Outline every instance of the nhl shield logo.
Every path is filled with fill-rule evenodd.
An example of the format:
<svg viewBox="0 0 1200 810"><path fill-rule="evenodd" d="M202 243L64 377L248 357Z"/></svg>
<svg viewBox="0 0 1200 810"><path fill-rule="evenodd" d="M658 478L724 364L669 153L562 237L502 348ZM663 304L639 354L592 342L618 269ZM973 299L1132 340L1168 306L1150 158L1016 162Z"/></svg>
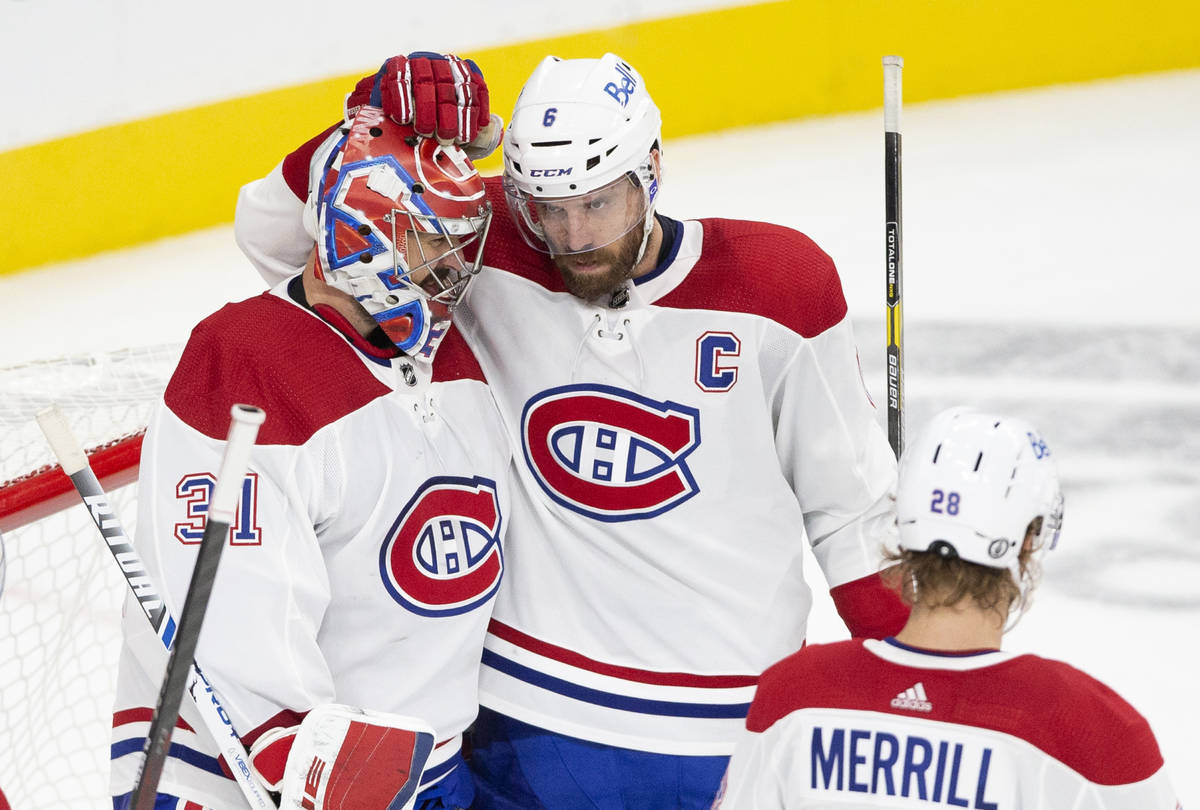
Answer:
<svg viewBox="0 0 1200 810"><path fill-rule="evenodd" d="M653 400L618 388L591 383L549 389L529 399L522 416L522 442L526 463L544 492L559 505L600 521L613 522L651 518L676 507L700 491L685 459L700 445L699 410L672 402Z"/></svg>
<svg viewBox="0 0 1200 810"><path fill-rule="evenodd" d="M415 613L425 616L450 616L467 612L487 602L496 592L503 573L503 557L500 539L501 517L495 483L488 479L443 476L426 481L400 513L387 535L380 552L380 568L383 584L394 600Z"/></svg>

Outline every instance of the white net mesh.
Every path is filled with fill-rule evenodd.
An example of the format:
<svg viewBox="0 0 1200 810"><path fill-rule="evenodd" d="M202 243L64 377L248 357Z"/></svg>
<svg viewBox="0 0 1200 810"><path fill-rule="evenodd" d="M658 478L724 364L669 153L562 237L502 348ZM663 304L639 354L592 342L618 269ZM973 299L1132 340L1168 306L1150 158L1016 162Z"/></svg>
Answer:
<svg viewBox="0 0 1200 810"><path fill-rule="evenodd" d="M119 617L126 584L82 505L75 504L61 513L6 531L0 539L0 786L14 810L112 807L107 794L112 701L120 639ZM177 361L181 346L171 345L88 355L0 368L0 482L0 495L28 485L28 472L55 462L34 420L37 412L51 404L60 406L84 448L102 445L143 428ZM117 513L130 535L134 530L136 486L128 485L110 494Z"/></svg>
<svg viewBox="0 0 1200 810"><path fill-rule="evenodd" d="M143 428L151 405L161 394L179 358L182 346L171 344L41 361L0 369L0 481L7 481L40 466L53 463L53 457L34 421L37 411L56 403L66 414L79 442L87 449Z"/></svg>

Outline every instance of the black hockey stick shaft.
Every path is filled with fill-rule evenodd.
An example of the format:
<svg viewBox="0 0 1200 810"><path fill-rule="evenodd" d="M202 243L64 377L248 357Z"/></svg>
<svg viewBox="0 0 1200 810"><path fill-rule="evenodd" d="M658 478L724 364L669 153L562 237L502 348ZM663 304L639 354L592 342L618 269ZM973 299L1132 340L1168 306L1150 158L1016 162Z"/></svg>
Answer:
<svg viewBox="0 0 1200 810"><path fill-rule="evenodd" d="M230 527L233 522L250 455L259 428L266 414L255 406L233 405L232 419L224 453L209 504L204 530L176 634L148 734L143 765L131 799L131 810L154 810L158 786L169 747L171 734L177 721L220 559Z"/></svg>
<svg viewBox="0 0 1200 810"><path fill-rule="evenodd" d="M885 56L883 60L884 78L885 150L884 160L885 178L886 327L888 439L895 455L898 460L903 450L904 436L903 327L902 197L900 114L902 103L902 77L903 59L898 56Z"/></svg>
<svg viewBox="0 0 1200 810"><path fill-rule="evenodd" d="M177 624L136 549L132 544L80 445L58 407L50 407L37 414L37 421L62 468L71 481L145 615L166 651L171 650L177 628ZM198 667L194 663L190 668L188 691L205 726L234 775L249 807L273 810L277 807L247 765L245 748L229 721L228 715Z"/></svg>

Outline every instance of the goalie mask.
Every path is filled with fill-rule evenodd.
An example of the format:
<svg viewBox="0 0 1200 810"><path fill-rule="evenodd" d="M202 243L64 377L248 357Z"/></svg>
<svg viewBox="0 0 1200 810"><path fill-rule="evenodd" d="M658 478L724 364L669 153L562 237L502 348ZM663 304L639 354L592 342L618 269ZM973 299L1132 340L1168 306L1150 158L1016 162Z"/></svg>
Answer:
<svg viewBox="0 0 1200 810"><path fill-rule="evenodd" d="M658 188L658 168L649 151L659 142L661 126L660 112L646 91L644 80L629 64L610 52L599 59L562 59L548 56L533 73L522 90L503 140L504 186L509 212L526 242L537 250L561 257L605 248L640 226L643 230L637 260L643 255L653 223L652 215Z"/></svg>
<svg viewBox="0 0 1200 810"><path fill-rule="evenodd" d="M362 107L339 139L332 141L328 156L314 162L314 173L305 214L305 227L317 242L317 278L354 297L379 324L398 349L417 359L430 360L450 324L452 311L473 275L480 270L483 246L492 216L482 179L460 148L416 136L411 128L396 124L376 107Z"/></svg>
<svg viewBox="0 0 1200 810"><path fill-rule="evenodd" d="M1024 594L1027 583L1021 572L1020 554L1028 528L1040 517L1040 526L1032 541L1035 555L1056 545L1062 521L1063 499L1051 452L1034 428L1021 420L957 407L936 416L916 443L905 448L900 464L897 508L901 549L917 551L937 551L988 567L1009 569Z"/></svg>

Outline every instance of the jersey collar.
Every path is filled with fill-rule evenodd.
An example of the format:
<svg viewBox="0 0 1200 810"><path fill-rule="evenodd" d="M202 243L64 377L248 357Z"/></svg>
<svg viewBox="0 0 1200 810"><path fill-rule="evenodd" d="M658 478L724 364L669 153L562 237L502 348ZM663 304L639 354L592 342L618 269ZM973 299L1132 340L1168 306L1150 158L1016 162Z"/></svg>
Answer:
<svg viewBox="0 0 1200 810"><path fill-rule="evenodd" d="M651 303L663 297L681 284L700 257L702 242L703 230L700 222L691 220L683 221L666 220L670 225L664 224L664 249L660 250L658 266L651 272L633 280L637 298L646 303Z"/></svg>
<svg viewBox="0 0 1200 810"><path fill-rule="evenodd" d="M867 639L863 641L864 648L878 657L899 665L923 669L931 669L961 671L970 670L991 666L1011 660L1019 654L1001 650L949 651L926 650L906 645L890 637L883 640Z"/></svg>

